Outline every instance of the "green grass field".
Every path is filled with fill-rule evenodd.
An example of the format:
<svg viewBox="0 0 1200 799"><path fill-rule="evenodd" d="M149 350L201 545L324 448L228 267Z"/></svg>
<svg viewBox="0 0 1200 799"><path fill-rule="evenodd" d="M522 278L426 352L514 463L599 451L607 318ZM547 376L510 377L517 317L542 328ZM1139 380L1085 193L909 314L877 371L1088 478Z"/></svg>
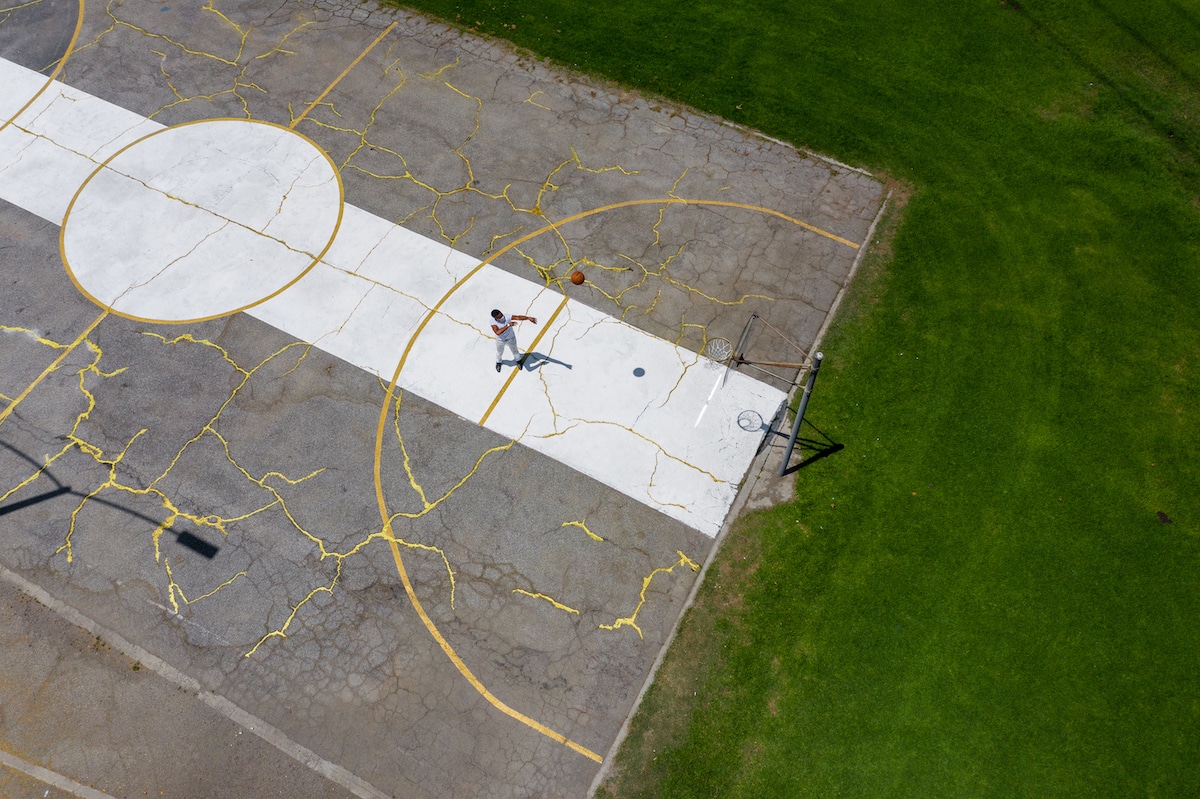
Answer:
<svg viewBox="0 0 1200 799"><path fill-rule="evenodd" d="M1054 0L717 2L422 0L421 10L512 41L556 62L680 101L895 178L912 196L869 262L824 347L827 357L808 418L845 449L798 472L798 501L743 520L719 555L601 793L616 797L1187 797L1200 795L1200 394L1200 3L1195 0Z"/></svg>

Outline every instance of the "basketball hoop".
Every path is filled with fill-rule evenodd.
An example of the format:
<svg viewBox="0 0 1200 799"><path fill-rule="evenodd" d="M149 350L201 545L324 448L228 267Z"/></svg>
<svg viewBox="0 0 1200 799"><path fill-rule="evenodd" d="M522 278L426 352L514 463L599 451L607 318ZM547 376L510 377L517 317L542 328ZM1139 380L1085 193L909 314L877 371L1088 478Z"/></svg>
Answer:
<svg viewBox="0 0 1200 799"><path fill-rule="evenodd" d="M728 340L721 338L713 338L708 340L705 346L704 354L711 359L718 362L723 363L727 362L733 354L733 348L731 344Z"/></svg>

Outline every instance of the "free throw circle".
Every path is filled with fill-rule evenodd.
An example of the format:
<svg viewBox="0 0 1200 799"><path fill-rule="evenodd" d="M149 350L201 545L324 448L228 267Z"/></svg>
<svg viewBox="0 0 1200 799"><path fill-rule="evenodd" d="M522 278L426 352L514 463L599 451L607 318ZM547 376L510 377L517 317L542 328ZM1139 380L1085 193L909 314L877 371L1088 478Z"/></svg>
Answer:
<svg viewBox="0 0 1200 799"><path fill-rule="evenodd" d="M218 119L185 124L155 132L119 151L88 177L70 204L60 233L64 264L77 287L95 303L119 315L147 322L190 322L221 317L249 308L281 292L301 277L324 255L340 226L343 204L341 178L329 157L308 138L275 124L249 120Z"/></svg>

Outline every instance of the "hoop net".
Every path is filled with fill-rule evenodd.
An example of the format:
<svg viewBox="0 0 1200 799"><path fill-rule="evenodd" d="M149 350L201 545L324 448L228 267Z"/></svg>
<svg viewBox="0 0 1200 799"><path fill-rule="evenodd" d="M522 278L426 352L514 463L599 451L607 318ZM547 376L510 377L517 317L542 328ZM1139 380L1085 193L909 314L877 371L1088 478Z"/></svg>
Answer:
<svg viewBox="0 0 1200 799"><path fill-rule="evenodd" d="M712 360L720 362L725 362L732 356L733 348L731 344L728 340L721 338L708 339L703 353Z"/></svg>

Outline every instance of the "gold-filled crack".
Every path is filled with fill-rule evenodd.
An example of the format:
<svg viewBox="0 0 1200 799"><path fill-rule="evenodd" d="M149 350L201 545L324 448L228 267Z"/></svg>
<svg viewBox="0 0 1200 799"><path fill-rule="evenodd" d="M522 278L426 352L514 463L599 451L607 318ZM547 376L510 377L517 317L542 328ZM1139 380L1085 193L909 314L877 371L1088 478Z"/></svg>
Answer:
<svg viewBox="0 0 1200 799"><path fill-rule="evenodd" d="M542 600L550 604L557 609L578 615L581 614L579 610L570 607L544 594L532 592L522 589L513 589L511 593L519 594Z"/></svg>
<svg viewBox="0 0 1200 799"><path fill-rule="evenodd" d="M561 527L576 527L582 530L591 539L598 542L603 542L605 539L590 530L584 521L570 521L562 523Z"/></svg>
<svg viewBox="0 0 1200 799"><path fill-rule="evenodd" d="M638 602L632 614L626 617L616 619L612 624L599 624L600 629L614 630L627 626L633 628L640 637L644 639L643 632L636 622L637 617L646 602L646 593L653 578L660 574L671 574L677 567L686 566L694 572L699 570L700 565L686 556L683 552L677 550L679 560L669 567L661 567L654 570L647 576L643 580Z"/></svg>

